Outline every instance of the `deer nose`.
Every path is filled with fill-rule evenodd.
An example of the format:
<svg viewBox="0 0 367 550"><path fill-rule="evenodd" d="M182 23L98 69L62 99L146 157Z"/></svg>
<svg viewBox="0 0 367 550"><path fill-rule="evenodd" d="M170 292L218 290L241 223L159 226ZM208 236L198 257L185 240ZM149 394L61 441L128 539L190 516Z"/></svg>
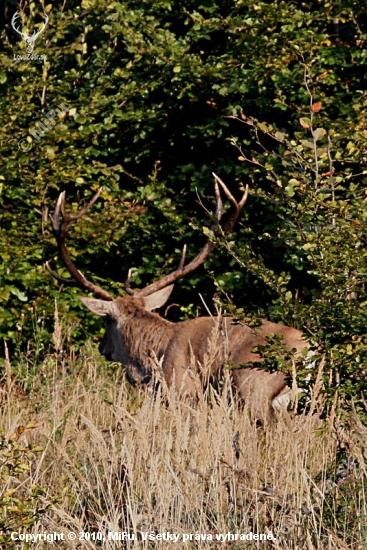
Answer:
<svg viewBox="0 0 367 550"><path fill-rule="evenodd" d="M101 355L105 356L107 360L112 360L111 354L106 348L105 341L104 343L103 339L99 346L99 351Z"/></svg>

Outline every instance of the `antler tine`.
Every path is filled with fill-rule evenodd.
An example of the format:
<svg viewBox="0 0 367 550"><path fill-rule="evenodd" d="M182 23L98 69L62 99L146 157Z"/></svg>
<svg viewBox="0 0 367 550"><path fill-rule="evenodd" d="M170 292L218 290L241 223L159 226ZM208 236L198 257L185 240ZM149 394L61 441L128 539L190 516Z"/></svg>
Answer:
<svg viewBox="0 0 367 550"><path fill-rule="evenodd" d="M60 230L59 222L60 210L62 210L63 219L65 219L66 215L65 208L64 209L65 197L65 191L61 192L57 200L54 212L52 216L50 215L51 220L54 232L59 232Z"/></svg>
<svg viewBox="0 0 367 550"><path fill-rule="evenodd" d="M235 206L237 206L237 202L231 193L228 188L220 178L213 172L212 173L213 177L214 176L216 184L218 185L219 184L225 193L225 194L230 202Z"/></svg>
<svg viewBox="0 0 367 550"><path fill-rule="evenodd" d="M223 207L223 203L221 197L219 186L217 181L215 179L214 181L214 187L215 191L216 203L215 216L216 220L212 225L211 229L215 232L215 228L218 226L222 216ZM206 212L210 215L212 215L210 211L206 208L202 201L198 191L196 187L196 192L198 199L199 203Z"/></svg>
<svg viewBox="0 0 367 550"><path fill-rule="evenodd" d="M99 197L102 191L102 187L100 187L92 198L79 212L74 215L71 215L68 217L74 221L76 221L86 214L91 207L95 204ZM65 191L64 194L64 199L62 205L63 206L65 212Z"/></svg>
<svg viewBox="0 0 367 550"><path fill-rule="evenodd" d="M246 184L244 193L240 201L238 203L222 180L213 172L212 174L223 190L226 196L234 208L228 219L226 221L222 229L224 236L230 232L237 220L241 210L245 204L247 200L248 196L248 191L249 189L248 184Z"/></svg>
<svg viewBox="0 0 367 550"><path fill-rule="evenodd" d="M45 267L54 278L63 283L69 285L74 285L77 283L73 279L67 278L60 275L51 268L50 265L49 261L45 261ZM78 271L80 275L83 279L84 281L88 281L87 280L83 274L79 269Z"/></svg>
<svg viewBox="0 0 367 550"><path fill-rule="evenodd" d="M17 10L13 16L12 21L12 25L14 29L18 34L22 35L22 33L19 29L15 27L17 20L18 18L19 20L19 14Z"/></svg>
<svg viewBox="0 0 367 550"><path fill-rule="evenodd" d="M49 261L46 261L45 264L46 269L47 269L52 276L59 281L65 284L72 285L76 284L75 283L72 279L61 276L50 267L50 265Z"/></svg>
<svg viewBox="0 0 367 550"><path fill-rule="evenodd" d="M125 288L126 292L130 295L136 295L136 292L131 288L130 284L131 282L132 270L130 267L125 283Z"/></svg>
<svg viewBox="0 0 367 550"><path fill-rule="evenodd" d="M66 247L66 236L70 227L78 220L94 205L100 194L102 189L100 188L88 203L80 211L73 215L70 215L66 212L65 205L66 196L65 191L61 192L58 198L54 212L51 218L53 230L58 246L60 256L70 274L74 280L62 277L52 270L48 261L45 265L52 276L61 282L68 284L76 284L83 289L93 293L96 296L109 301L114 300L109 293L97 285L88 280L75 266L70 257ZM62 219L61 228L59 221L61 211Z"/></svg>
<svg viewBox="0 0 367 550"><path fill-rule="evenodd" d="M137 292L132 289L130 285L131 281L132 271L132 269L129 269L127 277L125 283L125 291L130 295L135 296L139 294L143 297L145 288L141 292ZM186 243L183 247L183 249L179 265L175 273L183 270L186 259L187 246Z"/></svg>
<svg viewBox="0 0 367 550"><path fill-rule="evenodd" d="M183 249L181 259L178 268L178 270L182 270L184 266L186 259L187 247L186 243L183 247Z"/></svg>
<svg viewBox="0 0 367 550"><path fill-rule="evenodd" d="M220 178L213 172L214 173L212 173L216 180L220 185L231 203L240 209L243 207L248 197L248 184L246 184L245 189L245 191L240 201L238 203L230 192L228 188Z"/></svg>
<svg viewBox="0 0 367 550"><path fill-rule="evenodd" d="M219 236L220 232L225 235L229 233L238 218L239 214L247 199L248 193L248 185L239 203L237 202L226 186L217 175L213 173L216 201L215 220L211 229L215 236ZM186 250L185 246L178 268L158 281L149 285L138 293L141 296L148 296L154 292L165 288L179 279L190 273L203 263L215 247L215 242L208 240L200 252L192 261L185 265ZM233 209L223 227L220 226L223 208L223 204L220 192L220 187L222 188L226 196L232 205Z"/></svg>
<svg viewBox="0 0 367 550"><path fill-rule="evenodd" d="M215 177L214 181L214 185L216 200L216 207L215 214L216 220L213 224L211 230L217 235L220 225L220 221L222 217L223 207L223 202L221 197L220 190L217 179Z"/></svg>
<svg viewBox="0 0 367 550"><path fill-rule="evenodd" d="M241 210L247 201L249 188L248 184L246 184L244 193L239 203L236 203L236 207L234 208L232 213L231 213L226 221L223 226L223 231L224 235L226 235L231 231L237 220L239 216Z"/></svg>
<svg viewBox="0 0 367 550"><path fill-rule="evenodd" d="M63 219L67 223L69 227L78 220L86 214L89 210L96 202L101 194L102 188L99 188L95 194L92 198L80 211L75 214L71 215L66 212L65 206L66 198L66 194L64 190L61 194L58 199L53 217L59 219L60 209Z"/></svg>

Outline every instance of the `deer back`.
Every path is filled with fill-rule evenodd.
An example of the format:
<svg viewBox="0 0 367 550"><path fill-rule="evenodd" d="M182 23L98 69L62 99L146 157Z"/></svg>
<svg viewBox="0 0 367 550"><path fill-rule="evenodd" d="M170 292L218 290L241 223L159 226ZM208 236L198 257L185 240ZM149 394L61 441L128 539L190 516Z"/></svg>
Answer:
<svg viewBox="0 0 367 550"><path fill-rule="evenodd" d="M163 367L166 380L170 384L175 376L177 389L182 385L182 378L189 367L196 372L205 366L206 377L215 375L223 364L227 364L230 368L239 367L251 362L259 362L263 360L258 354L251 352L254 347L267 344L266 338L271 334L282 336L286 347L290 350L295 349L298 355L305 348L309 348L309 343L302 338L302 333L296 329L263 320L261 327L251 328L245 322L240 322L230 317L201 317L183 322L176 324L176 329L169 341L164 357Z"/></svg>

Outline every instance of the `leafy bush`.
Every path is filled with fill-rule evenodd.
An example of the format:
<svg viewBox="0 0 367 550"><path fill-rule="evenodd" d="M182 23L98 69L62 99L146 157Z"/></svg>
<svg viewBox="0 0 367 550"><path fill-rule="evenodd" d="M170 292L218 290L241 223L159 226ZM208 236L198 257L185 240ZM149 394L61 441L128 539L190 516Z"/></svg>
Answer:
<svg viewBox="0 0 367 550"><path fill-rule="evenodd" d="M247 229L247 247L240 246L232 240L224 240L223 246L242 268L250 270L255 278L263 281L273 292L273 300L270 312L275 319L279 319L279 313L287 324L295 324L302 328L318 346L318 352L328 360L324 379L332 402L336 394L343 400L353 398L361 411L366 388L367 344L365 329L367 320L365 307L367 303L366 282L367 249L366 244L367 216L367 198L364 186L354 182L354 168L347 164L343 167L333 144L333 130L327 130L319 124L322 102L314 102L307 65L305 71L305 84L310 96L309 116L300 118L300 130L291 135L242 114L239 120L252 130L259 148L256 157L249 155L247 139L232 139L240 154L239 160L251 164L261 184L254 184L251 193L257 209L265 213L262 225ZM269 268L274 252L267 247L275 247L282 251L278 263ZM253 252L262 249L263 257ZM301 385L305 374L301 371Z"/></svg>
<svg viewBox="0 0 367 550"><path fill-rule="evenodd" d="M32 467L37 460L38 454L43 452L45 448L31 444L25 444L20 441L26 431L34 429L37 425L31 422L25 426L19 425L15 431L8 437L1 436L0 443L0 464L1 472L0 495L0 544L7 548L18 548L18 543L11 539L11 532L21 533L26 532L31 533L35 525L50 509L56 498L49 497L47 488L38 485L32 481Z"/></svg>

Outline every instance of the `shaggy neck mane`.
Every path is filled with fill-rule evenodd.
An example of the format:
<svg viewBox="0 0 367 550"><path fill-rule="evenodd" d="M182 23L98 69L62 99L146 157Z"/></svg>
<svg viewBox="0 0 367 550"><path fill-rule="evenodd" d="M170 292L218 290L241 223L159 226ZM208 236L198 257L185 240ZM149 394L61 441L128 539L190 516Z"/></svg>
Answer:
<svg viewBox="0 0 367 550"><path fill-rule="evenodd" d="M147 370L151 371L151 363L150 358L154 352L159 360L165 353L169 341L175 330L175 323L170 322L160 317L159 315L135 306L130 309L122 327L122 334L131 359L143 366Z"/></svg>

